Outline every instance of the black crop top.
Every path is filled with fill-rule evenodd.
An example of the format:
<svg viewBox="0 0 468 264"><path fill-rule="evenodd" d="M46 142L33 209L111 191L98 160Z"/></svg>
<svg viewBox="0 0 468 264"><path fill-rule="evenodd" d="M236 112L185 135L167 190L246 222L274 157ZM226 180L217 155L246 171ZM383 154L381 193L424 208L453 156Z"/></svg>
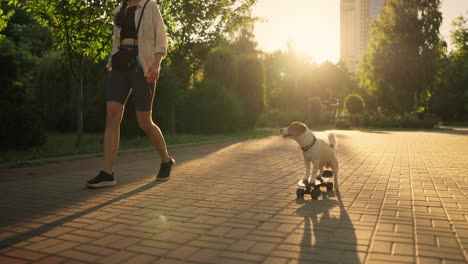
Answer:
<svg viewBox="0 0 468 264"><path fill-rule="evenodd" d="M135 39L137 39L137 35L135 23L135 15L136 7L138 6L130 6L132 7L128 7L124 16L124 22L121 29L120 35L120 39L122 40L126 38Z"/></svg>

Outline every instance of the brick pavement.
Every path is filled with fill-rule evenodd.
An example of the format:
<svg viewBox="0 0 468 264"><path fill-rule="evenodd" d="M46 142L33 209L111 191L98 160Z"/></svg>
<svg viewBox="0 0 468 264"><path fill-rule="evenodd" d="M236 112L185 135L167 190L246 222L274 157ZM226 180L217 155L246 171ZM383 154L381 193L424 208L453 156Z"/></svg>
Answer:
<svg viewBox="0 0 468 264"><path fill-rule="evenodd" d="M341 193L326 192L317 200L296 200L296 185L304 170L300 152L294 142L277 137L237 142L178 148L171 150L178 162L174 176L169 182L160 184L153 181L158 161L154 152L122 154L116 169L118 185L112 188L92 190L84 188L84 182L97 173L101 159L72 161L38 167L0 170L0 263L436 263L440 264L468 263L468 134L463 132L376 132L338 131ZM320 131L319 137L326 138L326 134Z"/></svg>

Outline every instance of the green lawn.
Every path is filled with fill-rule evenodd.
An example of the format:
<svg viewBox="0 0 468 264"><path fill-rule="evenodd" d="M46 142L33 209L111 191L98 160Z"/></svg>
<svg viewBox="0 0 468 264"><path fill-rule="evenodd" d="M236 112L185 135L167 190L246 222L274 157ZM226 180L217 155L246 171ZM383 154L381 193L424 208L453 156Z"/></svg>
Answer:
<svg viewBox="0 0 468 264"><path fill-rule="evenodd" d="M0 151L0 164L11 163L15 162L16 166L35 165L25 161L27 161L84 154L88 154L101 153L103 146L103 134L85 134L82 138L82 144L78 147L75 146L75 140L76 136L73 134L67 134L49 133L47 143L41 146L24 150L16 150ZM180 134L172 136L164 135L168 145L171 146L182 144L201 144L216 141L224 141L236 139L247 139L268 136L278 134L277 130L249 130L228 134L202 135L196 135ZM131 139L121 138L120 150L143 149L153 147L151 142L145 135Z"/></svg>

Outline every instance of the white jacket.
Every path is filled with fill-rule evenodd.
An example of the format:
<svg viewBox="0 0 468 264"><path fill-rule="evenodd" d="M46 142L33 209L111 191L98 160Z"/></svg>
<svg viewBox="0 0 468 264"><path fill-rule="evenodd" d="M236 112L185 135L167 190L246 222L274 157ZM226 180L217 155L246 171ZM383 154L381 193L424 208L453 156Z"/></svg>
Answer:
<svg viewBox="0 0 468 264"><path fill-rule="evenodd" d="M161 53L165 56L167 53L168 42L167 37L166 28L161 14L159 8L154 0L150 0L146 6L140 27L137 33L139 55L144 72L144 73L148 72L149 68L153 63L155 53ZM112 55L118 52L121 40L120 39L120 33L121 29L114 24L113 33L113 39L111 57L108 62L107 67L110 68ZM135 11L135 28L137 28L142 9L147 0L140 0ZM121 9L121 5L118 5L114 12L114 16Z"/></svg>

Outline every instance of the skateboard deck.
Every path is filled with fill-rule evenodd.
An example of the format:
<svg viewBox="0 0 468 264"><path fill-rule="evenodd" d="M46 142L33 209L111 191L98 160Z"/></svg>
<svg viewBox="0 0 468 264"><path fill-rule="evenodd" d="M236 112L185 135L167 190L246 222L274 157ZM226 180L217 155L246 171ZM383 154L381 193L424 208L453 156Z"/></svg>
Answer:
<svg viewBox="0 0 468 264"><path fill-rule="evenodd" d="M297 194L297 198L303 198L305 193L306 194L310 194L312 198L313 199L317 199L320 194L321 194L320 187L326 187L328 192L329 191L333 190L333 183L329 180L333 177L333 172L330 170L324 170L321 177L317 177L313 183L304 183L303 180L299 180L298 185L301 188L298 188L296 194Z"/></svg>
<svg viewBox="0 0 468 264"><path fill-rule="evenodd" d="M313 184L314 186L323 185L321 184L325 184L332 178L328 177L329 178L323 178L323 177L319 179L315 179L315 184ZM298 185L298 186L303 187L308 187L306 186L308 185L312 185L310 184L306 184L302 181L304 180L299 180ZM323 180L320 180L321 179Z"/></svg>

